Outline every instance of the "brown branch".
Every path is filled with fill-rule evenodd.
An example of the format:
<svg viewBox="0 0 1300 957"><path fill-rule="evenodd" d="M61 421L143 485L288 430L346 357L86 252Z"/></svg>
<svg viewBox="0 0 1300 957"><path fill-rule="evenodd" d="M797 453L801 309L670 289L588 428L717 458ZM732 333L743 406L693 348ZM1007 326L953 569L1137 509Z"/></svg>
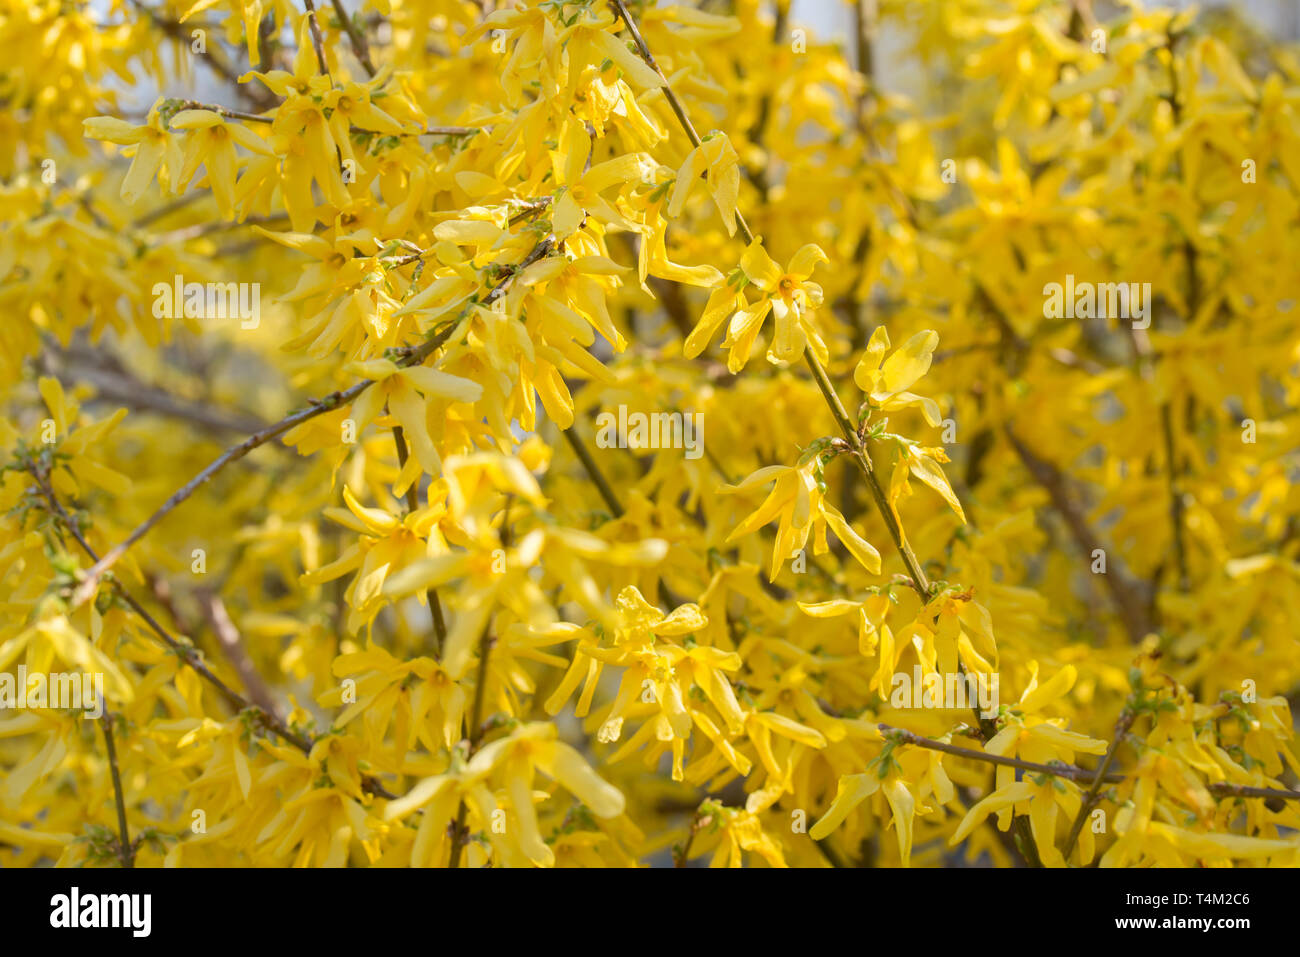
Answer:
<svg viewBox="0 0 1300 957"><path fill-rule="evenodd" d="M446 625L439 596L436 588L431 587L426 590L426 597L430 610L432 621L434 638L432 652L435 660L440 660L442 651L445 646L447 635ZM395 425L392 431L400 470L405 466L409 454L402 427ZM406 500L409 513L418 510L418 481L411 483L406 492Z"/></svg>
<svg viewBox="0 0 1300 957"><path fill-rule="evenodd" d="M875 73L874 38L876 31L878 14L876 0L856 0L853 5L853 17L855 41L855 69L864 79L863 93L858 102L858 115L860 120L865 118L865 107L875 95Z"/></svg>
<svg viewBox="0 0 1300 957"><path fill-rule="evenodd" d="M326 412L331 411L353 401L372 384L373 380L365 380L343 391L337 391L314 401L307 407L254 434L237 445L230 447L176 492L159 508L91 568L73 595L74 606L81 604L90 597L103 574L117 562L126 551L152 529L164 517L189 498L202 486L228 465L298 425Z"/></svg>
<svg viewBox="0 0 1300 957"><path fill-rule="evenodd" d="M702 816L698 808L692 817L686 841L679 847L674 847L672 851L673 864L674 868L686 868L691 847L699 831L711 821L711 816Z"/></svg>
<svg viewBox="0 0 1300 957"><path fill-rule="evenodd" d="M94 207L90 190L78 196L77 200L79 205L90 217L95 226L102 230L111 231L113 228Z"/></svg>
<svg viewBox="0 0 1300 957"><path fill-rule="evenodd" d="M243 120L248 122L273 123L275 117L261 115L232 109L219 105L190 100L182 100L177 103L179 110L189 110L210 111L227 118Z"/></svg>
<svg viewBox="0 0 1300 957"><path fill-rule="evenodd" d="M141 229L189 205L202 198L206 194L196 191L191 191L177 198L159 206L137 218L130 224L132 228Z"/></svg>
<svg viewBox="0 0 1300 957"><path fill-rule="evenodd" d="M101 353L84 351L74 346L64 350L53 345L41 355L40 364L44 372L56 376L68 387L85 381L95 388L94 400L124 404L131 408L192 423L209 432L245 434L265 428L265 423L242 411L227 411L207 401L183 398L138 379Z"/></svg>
<svg viewBox="0 0 1300 957"><path fill-rule="evenodd" d="M119 858L123 868L134 869L135 847L130 840L126 812L123 788L121 780L112 728L113 719L104 702L105 709L100 723L104 735L114 791L119 833Z"/></svg>
<svg viewBox="0 0 1300 957"><path fill-rule="evenodd" d="M358 30L348 17L341 0L331 0L336 15L348 37L356 58L371 78L375 76L376 70L371 59L367 40L364 34Z"/></svg>
<svg viewBox="0 0 1300 957"><path fill-rule="evenodd" d="M1190 587L1185 528L1185 504L1181 488L1180 467L1176 457L1172 403L1172 399L1167 399L1162 403L1160 411L1165 450L1167 483L1170 502L1170 515L1179 591L1186 593ZM1198 312L1201 294L1198 271L1198 253L1190 235L1185 235L1182 249L1187 277L1186 322L1190 325ZM1171 89L1168 98L1175 126L1181 125L1182 120L1176 51L1177 44L1182 35L1170 32L1168 36L1167 47L1169 55L1168 68ZM1148 358L1148 370L1152 360Z"/></svg>
<svg viewBox="0 0 1300 957"><path fill-rule="evenodd" d="M477 751L482 738L482 715L486 694L489 654L496 640L490 635L490 621L484 627L479 643L479 659L477 668L475 693L471 711L465 760L469 760ZM453 830L448 868L459 868L462 848L468 840L467 823L468 807L462 796Z"/></svg>
<svg viewBox="0 0 1300 957"><path fill-rule="evenodd" d="M495 641L490 632L491 622L485 624L479 640L479 657L476 673L475 692L467 731L468 735L465 757L466 762L478 751L483 735L483 710L486 697L489 656ZM448 867L452 869L459 869L463 846L468 842L469 836L467 824L468 806L462 797L458 807L456 819L452 827L452 839ZM509 511L511 499L508 495L503 516L503 545L509 546Z"/></svg>
<svg viewBox="0 0 1300 957"><path fill-rule="evenodd" d="M222 220L195 224L152 236L149 244L153 247L163 247L193 240L217 233L238 229L248 226L267 226L282 225L289 222L289 216L285 214L273 214L275 215L250 217L244 220L228 221Z"/></svg>
<svg viewBox="0 0 1300 957"><path fill-rule="evenodd" d="M319 72L329 80L332 87L333 83L328 67L324 49L323 36L318 21L314 0L304 0L304 5L306 9L309 22L309 28L318 63Z"/></svg>
<svg viewBox="0 0 1300 957"><path fill-rule="evenodd" d="M1095 799L1095 790L1103 783L1120 783L1128 779L1127 775L1109 770L1117 747L1132 720L1131 712L1127 724L1122 714L1116 730L1116 736L1104 759L1095 770L1067 764L1041 764L965 748L922 736L910 731L881 723L876 726L886 738L893 738L902 743L969 759L1002 766L1012 767L1032 773L1049 775L1079 782L1091 780L1092 786L1087 797ZM1206 789L1216 797L1224 798L1233 797L1290 800L1300 800L1300 790L1267 788L1221 782L1206 784ZM1071 840L1067 842L1065 854L1069 854L1077 834L1072 828ZM1085 816L1081 807L1080 817ZM1076 818L1076 829L1080 821Z"/></svg>
<svg viewBox="0 0 1300 957"><path fill-rule="evenodd" d="M279 720L279 716L275 702L248 654L241 635L231 619L223 600L214 592L205 592L199 596L199 603L205 617L217 638L218 643L238 675L251 701L268 714Z"/></svg>
<svg viewBox="0 0 1300 957"><path fill-rule="evenodd" d="M615 517L623 517L624 510L608 481L601 471L590 451L576 434L573 427L561 431L596 487L605 503Z"/></svg>
<svg viewBox="0 0 1300 957"><path fill-rule="evenodd" d="M610 0L611 5L624 22L642 58L647 64L664 82L663 91L681 126L686 132L694 147L698 147L701 141L685 110L684 106L668 83L666 76L660 68L642 36L636 23L629 13L623 0Z"/></svg>
<svg viewBox="0 0 1300 957"><path fill-rule="evenodd" d="M1011 445L1030 474L1046 491L1054 508L1061 516L1079 548L1089 557L1100 548L1108 557L1108 568L1103 577L1119 616L1131 640L1138 643L1152 631L1153 625L1139 584L1121 569L1109 549L1104 548L1096 535L1087 523L1066 487L1066 479L1057 467L1035 456L1007 425L1003 430Z"/></svg>
<svg viewBox="0 0 1300 957"><path fill-rule="evenodd" d="M1170 506L1170 521L1172 530L1173 546L1178 577L1178 590L1184 593L1189 592L1190 582L1187 555L1185 520L1185 503L1181 488L1180 469L1176 456L1172 403L1167 400L1160 407L1161 426L1163 434L1166 464L1166 476Z"/></svg>
<svg viewBox="0 0 1300 957"><path fill-rule="evenodd" d="M1103 759L1099 765L1093 780L1080 805L1063 849L1063 857L1068 859L1081 832L1088 815L1099 799L1100 787L1114 760L1119 748L1136 716L1131 706L1126 706L1118 719L1111 742Z"/></svg>
<svg viewBox="0 0 1300 957"><path fill-rule="evenodd" d="M970 749L927 738L910 731L885 724L877 724L878 729L887 737L893 737L902 743L996 765L1011 767L1037 774L1045 774L1077 781L1084 781L1097 777L1108 783L1116 783L1125 780L1125 775L1099 769L1095 771L1073 765L1059 764L1041 764Z"/></svg>
<svg viewBox="0 0 1300 957"><path fill-rule="evenodd" d="M120 583L115 582L117 594L148 626L179 659L212 685L236 711L252 710L259 713L258 708L232 689L200 660L192 647L175 639ZM54 514L92 561L100 561L99 557L82 533L77 519L66 511L55 494L48 475L38 466L32 465L29 469ZM310 751L311 744L287 728L272 714L262 713L263 722L268 729L296 746L305 753Z"/></svg>
<svg viewBox="0 0 1300 957"><path fill-rule="evenodd" d="M1265 788L1221 782L1207 784L1207 790L1217 797L1225 798L1230 797L1274 799L1287 800L1300 800L1300 790Z"/></svg>
<svg viewBox="0 0 1300 957"><path fill-rule="evenodd" d="M247 122L274 123L275 116L260 115L232 109L221 105L191 100L178 101L180 109L211 111L228 118L242 120ZM417 136L428 135L451 136L466 136L490 129L490 127L448 126L429 126L420 130L395 134L399 136ZM379 135L378 131L350 125L349 132L355 134Z"/></svg>

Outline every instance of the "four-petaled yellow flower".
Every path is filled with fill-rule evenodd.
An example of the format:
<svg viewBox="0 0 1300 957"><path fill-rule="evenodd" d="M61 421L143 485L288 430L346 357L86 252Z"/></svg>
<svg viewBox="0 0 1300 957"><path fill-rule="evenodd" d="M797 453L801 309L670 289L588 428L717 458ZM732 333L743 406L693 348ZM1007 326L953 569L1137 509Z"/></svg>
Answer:
<svg viewBox="0 0 1300 957"><path fill-rule="evenodd" d="M812 320L813 312L823 303L823 292L820 285L809 280L817 264L830 262L819 246L808 244L799 249L784 270L764 251L761 240L757 240L744 251L739 268L741 283L735 273L715 285L702 317L690 334L684 347L684 354L689 358L699 354L729 315L730 319L723 347L728 349L728 369L738 373L748 362L756 339L769 312L775 316L775 332L766 357L772 362L790 362L799 359L809 347L823 364L828 358L827 345ZM761 295L756 301L749 304L741 288L747 280Z"/></svg>

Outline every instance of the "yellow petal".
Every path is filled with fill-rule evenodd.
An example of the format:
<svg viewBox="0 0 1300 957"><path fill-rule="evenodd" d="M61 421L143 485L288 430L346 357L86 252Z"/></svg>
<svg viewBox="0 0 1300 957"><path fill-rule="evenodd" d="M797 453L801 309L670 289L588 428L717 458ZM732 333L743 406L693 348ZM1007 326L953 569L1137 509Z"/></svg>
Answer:
<svg viewBox="0 0 1300 957"><path fill-rule="evenodd" d="M869 543L855 532L841 514L832 506L823 502L822 511L827 523L844 546L863 567L873 574L880 574L881 560L878 551Z"/></svg>
<svg viewBox="0 0 1300 957"><path fill-rule="evenodd" d="M939 341L937 333L931 330L916 333L906 343L886 358L880 369L880 392L891 393L901 392L909 388L929 370L932 361L933 353Z"/></svg>
<svg viewBox="0 0 1300 957"><path fill-rule="evenodd" d="M558 781L596 815L603 818L613 818L623 813L625 806L624 796L619 789L601 779L591 768L581 754L569 745L556 741L538 758L538 765L543 771Z"/></svg>
<svg viewBox="0 0 1300 957"><path fill-rule="evenodd" d="M883 783L882 789L893 813L893 820L896 831L903 867L909 866L913 837L913 820L915 812L915 798L900 779L892 778Z"/></svg>
<svg viewBox="0 0 1300 957"><path fill-rule="evenodd" d="M807 279L812 273L818 263L824 264L829 263L829 259L821 247L815 244L807 244L799 249L791 260L787 271L791 275L801 280Z"/></svg>
<svg viewBox="0 0 1300 957"><path fill-rule="evenodd" d="M955 845L962 840L991 814L1010 807L1017 802L1027 800L1035 795L1037 788L1031 781L1012 782L1006 787L995 791L971 807L958 828L949 841L950 846Z"/></svg>
<svg viewBox="0 0 1300 957"><path fill-rule="evenodd" d="M875 773L844 775L839 780L835 799L826 813L809 831L809 836L815 840L821 840L834 831L852 811L864 800L879 789L881 782Z"/></svg>
<svg viewBox="0 0 1300 957"><path fill-rule="evenodd" d="M765 251L760 240L756 240L745 249L739 266L752 283L769 292L775 290L783 274L780 268Z"/></svg>
<svg viewBox="0 0 1300 957"><path fill-rule="evenodd" d="M924 483L936 491L954 511L963 524L966 520L961 506L940 466L928 457L912 452L909 456L909 465L911 473Z"/></svg>

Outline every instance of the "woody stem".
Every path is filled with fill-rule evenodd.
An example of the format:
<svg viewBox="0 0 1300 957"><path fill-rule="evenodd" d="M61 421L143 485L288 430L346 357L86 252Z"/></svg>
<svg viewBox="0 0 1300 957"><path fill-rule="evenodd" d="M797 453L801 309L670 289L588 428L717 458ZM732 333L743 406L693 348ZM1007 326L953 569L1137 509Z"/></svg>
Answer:
<svg viewBox="0 0 1300 957"><path fill-rule="evenodd" d="M913 587L923 602L929 601L931 586L915 555L906 541L901 528L876 475L868 452L819 360L810 349L805 351L804 357L816 383L851 449L851 455L865 478L876 506L902 559Z"/></svg>
<svg viewBox="0 0 1300 957"><path fill-rule="evenodd" d="M101 723L106 745L114 791L119 831L119 856L123 867L129 869L134 868L135 849L130 840L126 814L124 796L112 728L113 720L110 712L105 708Z"/></svg>
<svg viewBox="0 0 1300 957"><path fill-rule="evenodd" d="M441 604L436 588L431 587L425 591L431 614L434 632L433 655L435 659L439 659L446 641L447 634L445 621ZM402 426L394 426L392 432L400 470L405 467L409 453ZM411 513L418 509L418 481L413 481L407 489L406 499L408 509Z"/></svg>

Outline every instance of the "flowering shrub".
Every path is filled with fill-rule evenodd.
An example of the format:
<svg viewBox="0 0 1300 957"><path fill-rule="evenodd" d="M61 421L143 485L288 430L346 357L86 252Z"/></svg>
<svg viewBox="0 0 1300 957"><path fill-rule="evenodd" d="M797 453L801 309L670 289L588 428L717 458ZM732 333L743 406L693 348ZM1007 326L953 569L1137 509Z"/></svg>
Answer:
<svg viewBox="0 0 1300 957"><path fill-rule="evenodd" d="M0 846L5 864L184 866L940 866L962 860L1008 866L1300 866L1299 766L1289 697L1300 691L1298 490L1300 59L1228 16L1041 0L850 4L858 34L848 54L793 20L786 1L659 5L623 0L110 1L0 0L0 272L4 471L0 475ZM890 91L873 46L885 28L904 38L943 96L910 99ZM56 674L97 676L79 703Z"/></svg>

